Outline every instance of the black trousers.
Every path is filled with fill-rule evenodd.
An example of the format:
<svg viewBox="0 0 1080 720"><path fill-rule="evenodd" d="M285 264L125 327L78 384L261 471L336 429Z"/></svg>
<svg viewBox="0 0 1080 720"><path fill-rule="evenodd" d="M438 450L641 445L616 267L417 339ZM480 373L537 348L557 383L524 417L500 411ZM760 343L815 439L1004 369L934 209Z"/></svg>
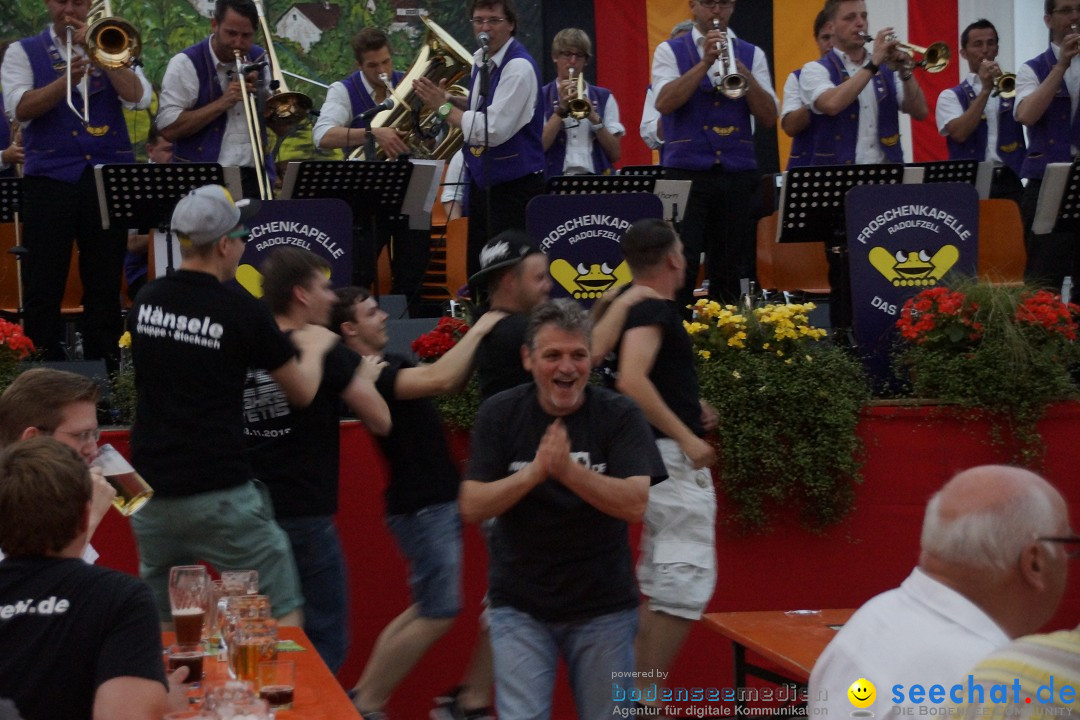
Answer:
<svg viewBox="0 0 1080 720"><path fill-rule="evenodd" d="M405 295L411 310L415 307L430 258L430 230L411 230L407 216L377 222L373 230L371 225L355 227L353 237L353 282L358 286L368 288L375 282L377 273L377 258L382 249L389 246L391 270L391 293Z"/></svg>
<svg viewBox="0 0 1080 720"><path fill-rule="evenodd" d="M1075 281L1080 279L1080 252L1077 247L1080 238L1073 232L1038 234L1032 233L1032 226L1036 213L1039 195L1042 183L1042 179L1030 179L1024 190L1021 205L1022 222L1025 230L1025 248L1027 252L1027 261L1025 269L1025 280L1058 292L1066 275L1071 275Z"/></svg>
<svg viewBox="0 0 1080 720"><path fill-rule="evenodd" d="M122 330L120 298L123 256L126 248L127 228L103 230L92 168L88 167L75 185L40 176L26 176L23 184L25 195L23 242L28 252L23 262L25 331L48 360L65 360L61 343L63 332L61 309L73 244L77 242L79 273L84 291L82 302L84 309L78 328L83 337L84 354L87 359L105 359L112 368L118 356L117 343Z"/></svg>
<svg viewBox="0 0 1080 720"><path fill-rule="evenodd" d="M507 229L526 230L526 207L531 199L543 192L544 184L542 171L483 189L473 182L469 189L467 259L467 273L469 277L480 270L479 261L480 252L488 240Z"/></svg>

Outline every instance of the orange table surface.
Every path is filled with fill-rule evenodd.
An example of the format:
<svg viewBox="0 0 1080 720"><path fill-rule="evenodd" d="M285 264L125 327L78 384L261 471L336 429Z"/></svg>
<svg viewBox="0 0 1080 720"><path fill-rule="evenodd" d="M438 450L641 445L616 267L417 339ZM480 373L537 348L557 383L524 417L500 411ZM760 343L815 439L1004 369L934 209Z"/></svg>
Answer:
<svg viewBox="0 0 1080 720"><path fill-rule="evenodd" d="M291 660L296 662L296 684L293 709L289 710L276 710L275 715L278 720L336 720L361 717L339 683L322 660L301 627L278 627L279 639L293 641L302 646L304 651L279 652L279 660ZM208 656L204 660L204 682L229 679L227 663ZM176 640L173 632L163 632L162 637L163 644L166 648Z"/></svg>
<svg viewBox="0 0 1080 720"><path fill-rule="evenodd" d="M711 613L703 615L703 621L706 626L778 666L793 680L805 684L818 657L837 632L829 625L842 625L854 614L854 609L826 609L813 614L789 614L784 611L768 611Z"/></svg>

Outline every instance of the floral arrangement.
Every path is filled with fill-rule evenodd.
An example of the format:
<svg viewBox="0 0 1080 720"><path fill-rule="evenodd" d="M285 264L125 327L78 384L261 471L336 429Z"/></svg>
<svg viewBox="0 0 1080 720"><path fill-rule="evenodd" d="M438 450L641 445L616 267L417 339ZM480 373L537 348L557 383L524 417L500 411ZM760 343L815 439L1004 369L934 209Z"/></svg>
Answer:
<svg viewBox="0 0 1080 720"><path fill-rule="evenodd" d="M410 346L421 361L430 363L436 361L457 344L470 328L468 323L456 317L444 316L439 321L435 328L415 339ZM434 398L443 421L452 428L466 431L471 429L480 403L480 394L475 377L471 377L468 383L460 392L448 395L441 395Z"/></svg>
<svg viewBox="0 0 1080 720"><path fill-rule="evenodd" d="M117 343L120 349L119 367L117 371L112 374L111 381L110 410L112 417L112 423L120 425L129 425L133 423L135 418L136 394L134 380L134 372L131 354L131 335L129 331L125 331Z"/></svg>
<svg viewBox="0 0 1080 720"><path fill-rule="evenodd" d="M24 334L21 326L6 320L0 319L0 391L7 387L14 379L18 372L18 363L30 359L36 349L32 341Z"/></svg>
<svg viewBox="0 0 1080 720"><path fill-rule="evenodd" d="M1027 286L1003 286L964 281L952 288L936 287L922 291L904 304L897 323L900 340L894 367L909 384L913 395L959 404L980 412L989 412L998 441L1013 445L1013 461L1037 467L1043 448L1036 426L1048 405L1076 394L1070 368L1077 358L1077 306L1065 304L1052 292Z"/></svg>
<svg viewBox="0 0 1080 720"><path fill-rule="evenodd" d="M762 530L768 525L777 507L795 505L805 528L818 531L843 519L853 506L855 485L860 481L862 446L855 432L861 407L869 400L869 386L858 361L833 345L822 342L827 332L810 324L808 316L814 304L768 305L748 310L701 299L693 306L694 320L685 324L695 349L702 397L717 409L720 486L734 506L734 521L741 530Z"/></svg>

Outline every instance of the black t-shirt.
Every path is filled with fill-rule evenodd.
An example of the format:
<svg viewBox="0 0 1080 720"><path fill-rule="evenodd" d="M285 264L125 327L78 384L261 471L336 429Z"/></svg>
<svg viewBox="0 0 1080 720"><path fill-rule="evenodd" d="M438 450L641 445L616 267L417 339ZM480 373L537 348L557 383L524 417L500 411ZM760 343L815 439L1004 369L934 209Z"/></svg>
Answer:
<svg viewBox="0 0 1080 720"><path fill-rule="evenodd" d="M291 342L277 327L267 307L241 288L223 284L207 273L182 270L149 283L137 296L127 320L131 331L137 403L131 442L134 465L160 497L181 496L238 486L253 477L245 453L243 410L244 385L248 368L277 369L296 354Z"/></svg>
<svg viewBox="0 0 1080 720"><path fill-rule="evenodd" d="M333 515L338 510L338 494L341 394L350 384L361 360L360 355L338 343L324 357L322 380L316 395L310 405L300 411L290 407L283 391L264 370L253 370L248 373L244 394L244 420L250 460L255 477L267 484L272 498L276 517L300 517Z"/></svg>
<svg viewBox="0 0 1080 720"><path fill-rule="evenodd" d="M654 299L648 299L638 302L629 309L623 332L637 327L659 325L662 333L661 342L649 378L666 404L687 427L699 437L704 435L699 398L699 389L691 340L684 327L676 302ZM658 438L667 437L654 427L654 433Z"/></svg>
<svg viewBox="0 0 1080 720"><path fill-rule="evenodd" d="M431 398L400 400L395 397L394 387L400 370L416 367L409 361L399 355L389 354L384 358L387 362L376 383L376 388L388 404L392 421L392 429L388 436L378 438L379 445L390 466L390 480L385 492L387 514L400 514L413 513L427 506L456 501L460 479L450 454L438 409Z"/></svg>
<svg viewBox="0 0 1080 720"><path fill-rule="evenodd" d="M602 512L550 477L495 520L490 540L489 597L493 606L511 606L544 621L557 622L587 619L637 606L638 595L633 573L626 522ZM585 404L573 414L564 417L574 460L610 477L650 476L655 482L667 476L647 423L636 405L628 398L599 387L587 387ZM482 404L473 431L467 479L489 483L506 477L533 460L544 432L555 418L546 414L538 404L536 386L527 384L499 394Z"/></svg>
<svg viewBox="0 0 1080 720"><path fill-rule="evenodd" d="M530 318L530 313L519 313L509 315L498 322L481 341L475 355L475 370L481 396L484 400L499 392L533 381L531 374L524 369L521 358L521 348L524 342Z"/></svg>
<svg viewBox="0 0 1080 720"><path fill-rule="evenodd" d="M95 692L100 685L113 678L131 676L166 683L162 655L160 617L149 587L137 578L112 570L87 564L80 559L32 557L6 559L0 563L0 697L13 699L24 720L90 720Z"/></svg>

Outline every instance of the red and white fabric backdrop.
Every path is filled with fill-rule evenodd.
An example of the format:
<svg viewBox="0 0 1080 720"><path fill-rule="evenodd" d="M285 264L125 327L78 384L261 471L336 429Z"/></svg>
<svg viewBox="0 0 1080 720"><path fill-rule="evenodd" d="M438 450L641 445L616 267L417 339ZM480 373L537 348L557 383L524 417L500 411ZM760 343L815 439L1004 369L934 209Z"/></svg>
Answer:
<svg viewBox="0 0 1080 720"><path fill-rule="evenodd" d="M1026 47L1036 43L1035 51L1022 54L1021 61L1033 56L1045 41L1042 19L1042 0L866 0L871 34L884 27L893 27L897 37L923 47L942 40L952 48L953 60L945 71L933 75L920 71L918 78L930 104L930 116L923 122L908 123L906 116L902 129L906 158L917 161L945 158L945 146L933 120L937 96L941 91L958 83L967 66L959 56L959 33L965 25L984 16L996 24L1002 39L999 60L1005 68L1016 68L1017 34L1036 40L1020 43ZM666 39L672 26L689 17L689 3L683 0L594 0L596 26L598 83L614 91L627 132L623 145L623 164L643 164L652 161L649 152L636 132L649 76L653 48ZM811 38L812 22L823 3L813 0L773 0L771 5L763 0L740 0L731 23L738 34L770 51L778 97L789 72L816 57L816 50ZM768 27L766 16L771 16L772 37L759 37L739 29ZM781 165L786 163L789 145L785 136L779 133ZM1024 28L1014 28L1014 16L1022 19Z"/></svg>

